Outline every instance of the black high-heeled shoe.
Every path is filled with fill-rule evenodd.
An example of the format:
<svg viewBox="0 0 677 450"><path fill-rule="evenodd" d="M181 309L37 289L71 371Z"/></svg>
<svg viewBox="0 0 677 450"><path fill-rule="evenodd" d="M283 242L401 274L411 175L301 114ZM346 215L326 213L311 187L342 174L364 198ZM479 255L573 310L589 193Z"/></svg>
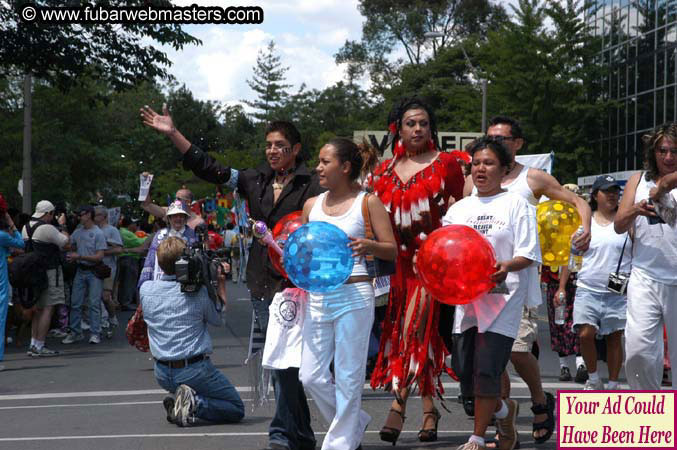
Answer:
<svg viewBox="0 0 677 450"><path fill-rule="evenodd" d="M428 429L421 429L418 434L419 441L424 442L432 442L437 441L437 435L438 425L441 415L437 409L433 407L433 410L428 412L423 412L424 422L427 416L434 416L434 428Z"/></svg>
<svg viewBox="0 0 677 450"><path fill-rule="evenodd" d="M389 412L389 418L391 414L396 414L400 416L401 420L400 429L384 425L380 431L379 434L381 440L387 442L391 442L393 446L395 446L403 427L404 422L406 417L401 412L391 408ZM385 422L388 422L387 418Z"/></svg>

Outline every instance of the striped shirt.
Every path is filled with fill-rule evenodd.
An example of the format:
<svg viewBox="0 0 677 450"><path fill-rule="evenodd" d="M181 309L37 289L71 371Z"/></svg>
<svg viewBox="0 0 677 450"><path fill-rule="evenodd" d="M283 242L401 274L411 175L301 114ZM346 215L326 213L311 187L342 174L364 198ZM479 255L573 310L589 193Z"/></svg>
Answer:
<svg viewBox="0 0 677 450"><path fill-rule="evenodd" d="M175 276L162 275L161 279L144 283L140 289L140 295L144 318L148 327L150 350L154 358L161 360L176 360L188 358L202 354L212 354L212 342L208 330L208 325L221 326L221 315L209 297L204 286L196 293L186 293L181 291Z"/></svg>

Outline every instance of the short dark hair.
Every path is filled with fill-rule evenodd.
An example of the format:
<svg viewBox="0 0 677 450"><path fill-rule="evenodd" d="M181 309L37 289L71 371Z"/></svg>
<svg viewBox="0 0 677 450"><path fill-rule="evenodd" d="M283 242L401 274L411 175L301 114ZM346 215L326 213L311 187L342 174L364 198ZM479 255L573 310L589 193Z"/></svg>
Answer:
<svg viewBox="0 0 677 450"><path fill-rule="evenodd" d="M131 218L125 215L124 214L120 220L120 226L123 228L125 228L130 227L128 226L132 224L132 222Z"/></svg>
<svg viewBox="0 0 677 450"><path fill-rule="evenodd" d="M330 140L327 144L333 146L335 149L336 155L341 163L350 162L351 166L351 170L349 176L350 180L353 181L357 179L361 172L363 164L363 160L360 148L354 141L348 138L338 137Z"/></svg>
<svg viewBox="0 0 677 450"><path fill-rule="evenodd" d="M230 222L226 224L226 229L229 230L235 229L234 228L234 224L231 222Z"/></svg>
<svg viewBox="0 0 677 450"><path fill-rule="evenodd" d="M292 146L296 145L296 144L301 142L301 137L300 133L293 123L287 121L278 120L270 122L266 126L264 135L267 136L273 132L277 132L281 133L290 144Z"/></svg>
<svg viewBox="0 0 677 450"><path fill-rule="evenodd" d="M467 150L469 154L473 157L476 152L487 149L491 150L497 157L502 168L503 167L509 167L513 160L510 153L503 143L489 136L485 136L475 140Z"/></svg>
<svg viewBox="0 0 677 450"><path fill-rule="evenodd" d="M656 179L659 175L655 152L661 141L665 138L669 139L675 143L677 143L677 122L667 122L658 126L649 134L642 136L642 140L644 145L644 167L646 171L645 179L648 181Z"/></svg>
<svg viewBox="0 0 677 450"><path fill-rule="evenodd" d="M518 121L512 118L507 116L498 116L492 117L487 128L492 126L504 124L505 125L509 125L511 129L511 136L515 138L525 139L523 131Z"/></svg>
<svg viewBox="0 0 677 450"><path fill-rule="evenodd" d="M297 144L301 144L301 135L300 133L294 124L288 121L280 120L276 120L268 123L263 134L267 137L270 133L277 132L281 133L284 137L289 142L292 147ZM296 163L299 164L304 161L306 156L302 148L296 156Z"/></svg>
<svg viewBox="0 0 677 450"><path fill-rule="evenodd" d="M398 127L394 138L391 144L391 148L392 150L399 139L399 131L402 125L401 121L406 112L413 109L420 109L425 110L428 115L432 139L436 147L439 148L438 135L436 117L431 107L421 98L415 96L401 99L393 108L390 112L387 119L387 124L388 128L393 122Z"/></svg>
<svg viewBox="0 0 677 450"><path fill-rule="evenodd" d="M169 237L162 241L158 247L156 255L159 267L166 275L175 275L175 264L182 254L184 249L186 248L186 244L182 239L175 237Z"/></svg>

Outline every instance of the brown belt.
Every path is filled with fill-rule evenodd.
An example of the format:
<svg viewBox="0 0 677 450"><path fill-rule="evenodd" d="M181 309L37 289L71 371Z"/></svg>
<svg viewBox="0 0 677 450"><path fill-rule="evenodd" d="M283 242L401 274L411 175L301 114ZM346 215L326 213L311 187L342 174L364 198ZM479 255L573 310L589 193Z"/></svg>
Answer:
<svg viewBox="0 0 677 450"><path fill-rule="evenodd" d="M180 360L170 360L172 361L165 360L156 360L157 363L173 368L177 368L178 369L183 368L189 365L209 358L209 356L202 354L189 358Z"/></svg>
<svg viewBox="0 0 677 450"><path fill-rule="evenodd" d="M349 277L345 284L350 284L362 282L370 282L373 280L367 275L362 275L360 276L353 276Z"/></svg>

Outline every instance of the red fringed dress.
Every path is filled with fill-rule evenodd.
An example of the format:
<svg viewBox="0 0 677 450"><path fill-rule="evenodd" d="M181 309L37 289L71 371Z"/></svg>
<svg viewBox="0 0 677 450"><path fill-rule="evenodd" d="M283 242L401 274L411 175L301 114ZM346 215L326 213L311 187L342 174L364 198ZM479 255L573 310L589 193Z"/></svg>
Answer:
<svg viewBox="0 0 677 450"><path fill-rule="evenodd" d="M405 184L395 172L392 159L385 161L376 168L370 180L371 185L389 213L398 247L395 275L391 276L391 290L382 332L379 355L371 379L371 388L399 389L411 386L416 380L422 395L431 395L436 391L443 392L440 375L447 370L444 359L448 353L438 330L439 304L429 296L414 273L412 260L415 253L430 232L441 226L441 218L445 215L450 195L457 200L462 197L464 180L460 166L454 157L447 153L440 153L437 159L430 165L417 173ZM424 302L430 302L431 308L423 308Z"/></svg>

